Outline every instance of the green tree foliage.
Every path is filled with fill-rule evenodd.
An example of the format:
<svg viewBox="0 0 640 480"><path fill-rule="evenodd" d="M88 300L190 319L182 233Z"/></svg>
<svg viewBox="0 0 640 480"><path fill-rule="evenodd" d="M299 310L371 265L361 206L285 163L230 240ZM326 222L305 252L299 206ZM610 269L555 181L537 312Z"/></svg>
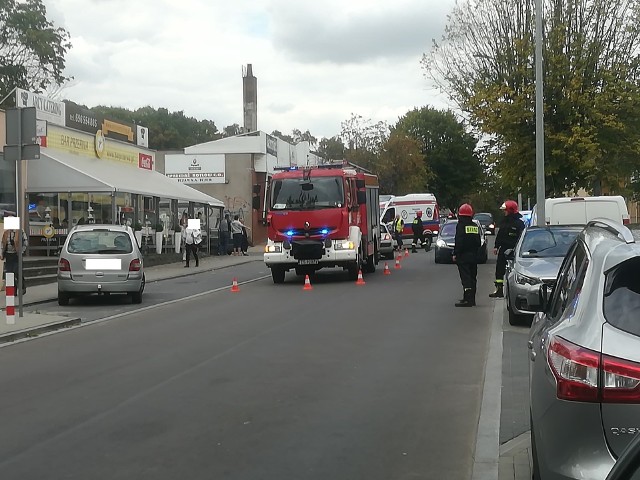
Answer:
<svg viewBox="0 0 640 480"><path fill-rule="evenodd" d="M243 132L239 124L235 123L234 124L227 126L223 128L223 136L225 137L229 137L237 135Z"/></svg>
<svg viewBox="0 0 640 480"><path fill-rule="evenodd" d="M294 138L292 136L283 134L283 133L278 130L274 130L271 134L273 136L279 138L284 141L290 144L295 144Z"/></svg>
<svg viewBox="0 0 640 480"><path fill-rule="evenodd" d="M65 64L65 54L71 46L68 32L61 28L57 28L46 18L46 9L41 0L1 0L0 5L0 100L9 94L13 88L17 87L41 93L51 85L60 85L69 79L63 75Z"/></svg>
<svg viewBox="0 0 640 480"><path fill-rule="evenodd" d="M583 188L597 192L602 184L610 191L625 193L640 151L640 3L635 0L543 0L543 30L545 146L545 168L547 196L560 195ZM443 38L423 60L427 74L440 85L469 117L473 125L489 138L491 154L487 157L493 165L493 171L513 192L521 188L530 195L535 189L535 125L534 0L466 0L455 7Z"/></svg>
<svg viewBox="0 0 640 480"><path fill-rule="evenodd" d="M330 138L322 138L319 143L317 151L318 155L329 161L334 160L340 160L344 159L345 153L345 147L341 140L339 136L335 136Z"/></svg>
<svg viewBox="0 0 640 480"><path fill-rule="evenodd" d="M311 148L315 147L318 142L317 138L310 134L309 130L302 132L298 129L293 129L292 135L294 142L292 143L296 144L303 141L309 142Z"/></svg>
<svg viewBox="0 0 640 480"><path fill-rule="evenodd" d="M384 144L373 169L379 178L380 188L380 194L388 194L403 195L409 193L426 191L427 182L429 178L420 142L414 138L399 132L393 132Z"/></svg>
<svg viewBox="0 0 640 480"><path fill-rule="evenodd" d="M198 120L192 117L185 116L183 111L170 112L165 108L155 109L149 106L132 111L124 108L116 107L98 106L90 109L106 117L149 127L149 147L158 150L179 150L188 146L215 140L222 137L213 121L209 120Z"/></svg>
<svg viewBox="0 0 640 480"><path fill-rule="evenodd" d="M392 131L409 135L419 141L427 172L432 176L427 184L423 184L430 192L435 194L440 204L453 209L458 207L461 200L476 192L482 178L483 170L479 159L474 152L477 142L475 138L465 130L464 126L451 111L441 111L426 106L409 112L400 119Z"/></svg>
<svg viewBox="0 0 640 480"><path fill-rule="evenodd" d="M388 126L383 122L372 123L371 119L365 119L361 116L353 113L350 118L341 123L341 137L345 144L345 159L350 162L375 172L378 165L378 158L382 151L389 134Z"/></svg>

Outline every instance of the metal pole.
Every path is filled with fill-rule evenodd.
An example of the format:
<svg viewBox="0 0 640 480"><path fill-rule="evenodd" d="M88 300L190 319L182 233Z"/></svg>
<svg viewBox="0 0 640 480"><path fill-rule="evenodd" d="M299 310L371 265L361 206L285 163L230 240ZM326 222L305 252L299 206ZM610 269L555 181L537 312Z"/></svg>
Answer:
<svg viewBox="0 0 640 480"><path fill-rule="evenodd" d="M19 318L23 318L23 256L22 252L23 248L23 234L26 221L24 213L24 204L22 178L22 169L23 165L22 154L22 109L18 108L17 113L18 126L17 130L18 134L18 149L19 155L16 164L16 203L17 215L20 221L19 228L17 235L20 240L18 251L18 270L17 289Z"/></svg>
<svg viewBox="0 0 640 480"><path fill-rule="evenodd" d="M543 65L542 30L543 26L542 17L542 0L535 0L535 63L536 89L536 100L535 104L536 122L535 134L536 140L536 204L537 226L545 226L545 186L544 163L544 126L543 109L544 105L543 90Z"/></svg>

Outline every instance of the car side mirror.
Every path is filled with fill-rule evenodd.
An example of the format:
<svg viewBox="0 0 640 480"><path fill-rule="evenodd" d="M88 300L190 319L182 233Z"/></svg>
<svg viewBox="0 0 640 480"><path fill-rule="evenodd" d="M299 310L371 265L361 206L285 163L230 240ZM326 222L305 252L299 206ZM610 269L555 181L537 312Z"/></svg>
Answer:
<svg viewBox="0 0 640 480"><path fill-rule="evenodd" d="M553 293L553 287L546 284L542 284L539 289L539 302L538 306L530 306L531 310L547 313L549 308L550 301Z"/></svg>
<svg viewBox="0 0 640 480"><path fill-rule="evenodd" d="M514 260L515 258L515 253L514 249L506 249L504 253L506 259L509 260Z"/></svg>

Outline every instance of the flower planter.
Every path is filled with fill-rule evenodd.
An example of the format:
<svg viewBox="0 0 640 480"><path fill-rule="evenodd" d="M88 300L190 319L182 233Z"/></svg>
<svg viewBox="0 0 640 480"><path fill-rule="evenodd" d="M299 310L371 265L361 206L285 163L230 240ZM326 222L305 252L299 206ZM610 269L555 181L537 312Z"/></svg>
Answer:
<svg viewBox="0 0 640 480"><path fill-rule="evenodd" d="M155 235L155 243L156 251L157 255L162 253L163 239L163 233L161 232L156 232Z"/></svg>
<svg viewBox="0 0 640 480"><path fill-rule="evenodd" d="M174 243L175 253L180 253L181 245L181 243L182 233L177 231L174 234Z"/></svg>

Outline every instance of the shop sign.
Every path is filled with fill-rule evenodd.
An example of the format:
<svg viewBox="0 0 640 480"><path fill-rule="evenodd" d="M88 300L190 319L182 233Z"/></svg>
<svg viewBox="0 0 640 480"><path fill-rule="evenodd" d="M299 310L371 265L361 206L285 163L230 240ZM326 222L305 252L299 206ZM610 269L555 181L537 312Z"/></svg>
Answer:
<svg viewBox="0 0 640 480"><path fill-rule="evenodd" d="M46 141L48 147L80 155L94 158L97 156L102 159L125 164L138 168L152 169L143 165L153 165L154 158L153 154L142 153L136 146L121 143L106 139L99 131L92 135L79 132L54 126L49 126ZM145 157L141 162L141 156Z"/></svg>
<svg viewBox="0 0 640 480"><path fill-rule="evenodd" d="M46 121L53 124L61 125L65 125L65 103L60 101L53 100L46 97L20 88L16 88L16 107L24 108L25 107L35 107L36 111L36 118Z"/></svg>
<svg viewBox="0 0 640 480"><path fill-rule="evenodd" d="M148 147L148 129L145 127L140 127L132 123L112 120L105 117L92 111L79 106L71 101L65 101L66 111L64 126L74 129L89 133L95 135L98 131L106 138L110 138L124 142L141 145L137 139L140 129L144 130L145 138L142 146Z"/></svg>
<svg viewBox="0 0 640 480"><path fill-rule="evenodd" d="M277 157L277 138L267 134L266 137L266 152L276 157Z"/></svg>
<svg viewBox="0 0 640 480"><path fill-rule="evenodd" d="M139 157L138 164L139 168L140 168L148 170L153 170L153 159L152 155L141 153L139 153Z"/></svg>
<svg viewBox="0 0 640 480"><path fill-rule="evenodd" d="M176 180L180 183L187 184L202 184L225 183L225 154L206 154L196 155L174 154L167 154L165 157L165 175Z"/></svg>

